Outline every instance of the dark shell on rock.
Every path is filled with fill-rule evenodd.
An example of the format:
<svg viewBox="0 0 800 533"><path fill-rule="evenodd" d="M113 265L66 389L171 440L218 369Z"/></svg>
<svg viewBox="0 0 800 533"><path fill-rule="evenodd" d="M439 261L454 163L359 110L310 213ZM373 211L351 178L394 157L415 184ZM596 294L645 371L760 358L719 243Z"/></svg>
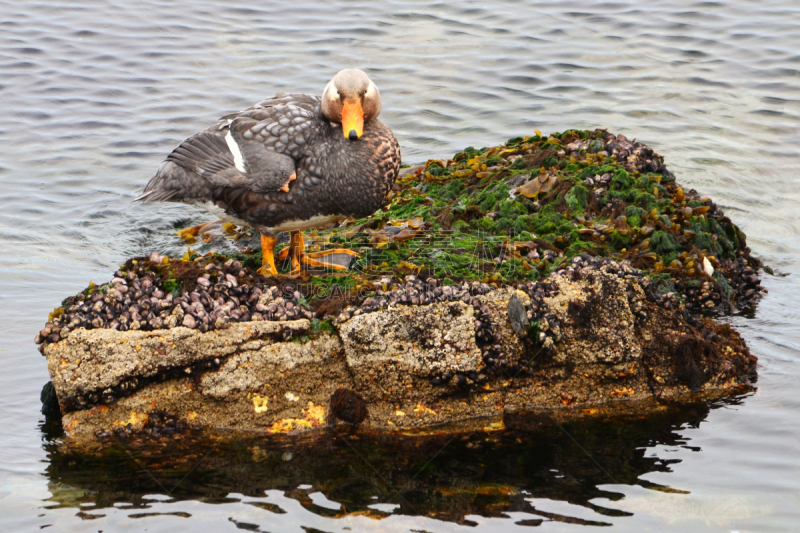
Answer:
<svg viewBox="0 0 800 533"><path fill-rule="evenodd" d="M368 413L365 400L357 393L348 389L340 388L333 393L330 400L330 404L328 422L333 423L337 419L350 424L357 425L362 423L367 417Z"/></svg>

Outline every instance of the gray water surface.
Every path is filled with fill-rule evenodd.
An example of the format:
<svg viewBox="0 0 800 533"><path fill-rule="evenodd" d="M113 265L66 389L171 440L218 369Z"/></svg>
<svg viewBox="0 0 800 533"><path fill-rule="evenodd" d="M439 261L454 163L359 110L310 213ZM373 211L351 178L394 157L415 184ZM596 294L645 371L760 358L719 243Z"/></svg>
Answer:
<svg viewBox="0 0 800 533"><path fill-rule="evenodd" d="M800 6L794 1L529 2L274 2L239 4L221 1L78 1L0 2L0 362L0 530L7 531L196 531L391 531L524 530L526 523L560 531L602 521L621 531L796 531L800 520L800 329L800 267ZM627 478L611 467L613 452L581 444L582 434L574 434L576 459L587 449L596 460L579 471L602 496L581 503L569 484L582 482L556 473L538 484L541 494L516 493L530 508L504 514L428 516L401 498L381 502L392 515L382 520L360 516L336 517L320 510L335 507L322 490L303 488L316 505L300 505L294 492L271 490L259 496L236 494L214 501L201 497L172 498L167 490L150 493L146 511L67 484L53 472L81 468L53 455L41 426L39 391L48 378L45 362L32 341L51 309L92 280L103 281L129 256L158 250L182 253L173 233L177 225L208 220L208 215L188 206L131 203L163 158L183 139L224 115L280 91L318 93L338 69L365 68L383 93L383 119L398 136L406 164L449 155L466 146L492 146L516 135L600 127L644 141L662 155L681 183L715 199L748 236L749 247L781 276L765 276L766 296L754 316L731 318L759 359L758 392L672 425L669 439L657 432L630 442L631 450L655 464ZM114 475L108 466L86 466L87 476ZM253 505L253 501L278 505L284 513ZM84 509L59 503L85 501Z"/></svg>

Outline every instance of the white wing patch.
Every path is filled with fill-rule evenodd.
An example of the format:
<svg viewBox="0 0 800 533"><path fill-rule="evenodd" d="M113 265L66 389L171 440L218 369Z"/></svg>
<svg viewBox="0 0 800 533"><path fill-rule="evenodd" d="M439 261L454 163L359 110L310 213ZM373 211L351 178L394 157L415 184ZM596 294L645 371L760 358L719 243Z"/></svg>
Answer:
<svg viewBox="0 0 800 533"><path fill-rule="evenodd" d="M225 140L228 146L230 151L234 158L234 162L236 169L243 173L247 173L244 166L243 156L237 144L233 138L229 130L225 136Z"/></svg>

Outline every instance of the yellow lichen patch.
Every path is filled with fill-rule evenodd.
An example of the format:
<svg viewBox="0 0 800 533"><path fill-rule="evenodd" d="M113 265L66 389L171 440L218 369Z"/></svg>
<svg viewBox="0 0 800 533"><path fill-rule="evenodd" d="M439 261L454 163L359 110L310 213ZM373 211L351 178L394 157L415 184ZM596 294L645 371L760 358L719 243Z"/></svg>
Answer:
<svg viewBox="0 0 800 533"><path fill-rule="evenodd" d="M325 420L325 407L321 405L315 405L310 400L308 403L308 408L303 411L306 419L314 425L320 425L324 424Z"/></svg>
<svg viewBox="0 0 800 533"><path fill-rule="evenodd" d="M309 400L307 409L303 409L304 419L287 418L276 421L271 427L267 428L267 431L273 433L288 433L311 429L324 424L325 420L325 407L321 405L315 405Z"/></svg>
<svg viewBox="0 0 800 533"><path fill-rule="evenodd" d="M400 410L396 410L394 414L398 417L404 417L406 413Z"/></svg>
<svg viewBox="0 0 800 533"><path fill-rule="evenodd" d="M79 423L77 419L72 419L64 428L65 430L69 432L73 430L77 427Z"/></svg>
<svg viewBox="0 0 800 533"><path fill-rule="evenodd" d="M313 424L309 421L304 419L282 419L275 422L271 427L267 428L267 431L271 433L289 433L297 431L311 429Z"/></svg>
<svg viewBox="0 0 800 533"><path fill-rule="evenodd" d="M251 399L254 405L254 409L256 413L262 413L268 411L268 397L266 396L263 397L258 394L254 393L248 393L248 398Z"/></svg>
<svg viewBox="0 0 800 533"><path fill-rule="evenodd" d="M91 417L92 416L96 414L100 414L108 412L109 408L105 405L99 405L89 410L87 414Z"/></svg>
<svg viewBox="0 0 800 533"><path fill-rule="evenodd" d="M187 422L188 421L192 421L196 419L198 415L199 414L194 411L189 411L186 417Z"/></svg>
<svg viewBox="0 0 800 533"><path fill-rule="evenodd" d="M499 420L494 422L493 422L487 426L482 427L483 431L497 431L504 430L505 426L503 420Z"/></svg>
<svg viewBox="0 0 800 533"><path fill-rule="evenodd" d="M430 408L421 403L415 407L414 412L419 414L426 413L433 415L436 415L436 412Z"/></svg>
<svg viewBox="0 0 800 533"><path fill-rule="evenodd" d="M623 387L614 390L611 392L611 396L619 397L623 397L632 396L635 392L633 388L627 387Z"/></svg>
<svg viewBox="0 0 800 533"><path fill-rule="evenodd" d="M138 428L145 424L149 419L149 415L145 413L138 413L132 410L130 417L127 421L121 421L119 420L115 421L113 425L116 427L121 426L126 426L129 424L135 428Z"/></svg>

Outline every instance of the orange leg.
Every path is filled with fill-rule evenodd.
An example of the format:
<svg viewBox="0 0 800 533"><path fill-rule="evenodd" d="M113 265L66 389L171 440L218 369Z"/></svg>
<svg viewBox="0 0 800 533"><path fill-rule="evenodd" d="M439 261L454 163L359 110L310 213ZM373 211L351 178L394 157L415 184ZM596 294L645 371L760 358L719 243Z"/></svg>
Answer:
<svg viewBox="0 0 800 533"><path fill-rule="evenodd" d="M290 233L290 240L289 253L291 257L291 267L290 275L299 274L301 265L300 259L304 254L305 246L302 234L300 231L296 231Z"/></svg>
<svg viewBox="0 0 800 533"><path fill-rule="evenodd" d="M274 253L274 249L278 239L274 236L261 234L262 258L262 266L258 271L259 274L264 275L270 275L274 276L278 274L275 264Z"/></svg>

